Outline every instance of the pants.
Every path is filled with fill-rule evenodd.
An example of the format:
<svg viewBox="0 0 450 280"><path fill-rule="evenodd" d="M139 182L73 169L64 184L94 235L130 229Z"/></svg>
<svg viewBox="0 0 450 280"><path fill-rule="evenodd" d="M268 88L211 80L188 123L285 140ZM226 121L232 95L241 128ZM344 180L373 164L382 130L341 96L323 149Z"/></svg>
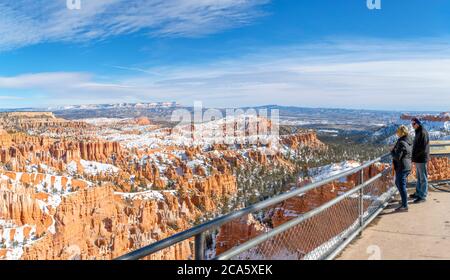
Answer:
<svg viewBox="0 0 450 280"><path fill-rule="evenodd" d="M428 194L428 178L427 163L415 163L416 167L417 180L416 191L417 196L422 199L426 199L426 198Z"/></svg>
<svg viewBox="0 0 450 280"><path fill-rule="evenodd" d="M395 182L398 189L399 190L402 202L402 207L408 207L408 203L407 186L407 177L409 176L410 172L411 171L398 171L400 172L396 172Z"/></svg>

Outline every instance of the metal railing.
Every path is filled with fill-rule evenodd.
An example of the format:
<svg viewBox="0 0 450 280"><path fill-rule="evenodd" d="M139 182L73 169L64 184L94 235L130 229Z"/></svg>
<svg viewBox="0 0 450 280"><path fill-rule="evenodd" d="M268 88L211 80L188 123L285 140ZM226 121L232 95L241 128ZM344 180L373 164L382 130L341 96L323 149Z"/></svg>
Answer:
<svg viewBox="0 0 450 280"><path fill-rule="evenodd" d="M369 224L380 214L397 191L393 184L392 166L387 168L364 182L364 170L378 163L390 163L390 155L386 154L374 160L369 161L358 167L317 182L312 183L302 187L220 217L134 251L118 258L118 260L135 260L147 257L185 241L194 239L194 258L198 260L206 260L206 239L208 233L219 229L225 224L271 207L272 210L278 205L291 199L295 199L307 194L312 191L317 191L328 186L334 182L355 174L359 174L359 180L355 186L318 206L304 213L300 213L293 218L259 235L229 249L218 256L211 256L215 260L242 259L332 259L336 256ZM432 157L450 156L445 148L450 147L450 141L432 144Z"/></svg>
<svg viewBox="0 0 450 280"><path fill-rule="evenodd" d="M289 199L300 196L333 182L354 174L359 173L362 179L364 170L375 164L389 159L389 155L387 154L374 160L369 161L358 167L328 178L288 192L267 200L262 201L253 205L220 217L169 237L129 253L118 258L118 260L134 260L146 257L184 241L195 237L195 259L200 260L205 259L205 240L207 232L218 229L223 225L234 220L244 217L248 215L277 205ZM305 220L309 217L311 217L323 210L339 202L343 197L347 197L357 192L363 194L364 187L376 180L380 179L384 175L391 173L390 169L376 176L367 182L361 184L353 189L349 192L328 203L324 206L314 210L310 213L303 214L298 218L274 229L265 235L271 236L286 229L292 224L300 223L301 219ZM234 256L237 251L241 252L243 244L216 258L217 259L224 259ZM362 215L358 220L363 223ZM360 198L360 205L364 204ZM361 208L360 212L363 212Z"/></svg>
<svg viewBox="0 0 450 280"><path fill-rule="evenodd" d="M377 175L342 194L303 214L299 214L296 218L286 222L275 228L223 253L214 259L221 260L236 259L240 260L259 259L325 259L332 258L344 248L342 244L350 241L378 215L397 190L390 186L392 169L388 168ZM363 169L359 171L361 183L363 177Z"/></svg>
<svg viewBox="0 0 450 280"><path fill-rule="evenodd" d="M450 155L450 141L432 141L430 146L431 146L430 150L431 156L436 157L449 157Z"/></svg>
<svg viewBox="0 0 450 280"><path fill-rule="evenodd" d="M432 157L436 158L440 158L442 160L446 160L443 158L447 158L447 164L449 167L450 165L449 160L450 162L450 141L432 141L431 144L430 153ZM446 178L444 179L439 180L433 179L429 181L429 182L433 188L438 189L440 188L436 187L442 184L446 184L448 185L450 181L450 178Z"/></svg>

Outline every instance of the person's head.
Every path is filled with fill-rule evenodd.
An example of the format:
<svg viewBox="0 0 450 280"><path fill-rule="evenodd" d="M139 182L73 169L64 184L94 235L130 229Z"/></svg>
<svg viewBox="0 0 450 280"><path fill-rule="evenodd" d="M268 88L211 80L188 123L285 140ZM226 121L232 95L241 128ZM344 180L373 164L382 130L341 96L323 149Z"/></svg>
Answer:
<svg viewBox="0 0 450 280"><path fill-rule="evenodd" d="M408 129L405 125L401 125L397 130L397 136L401 138L402 137L407 136L409 134L409 130Z"/></svg>
<svg viewBox="0 0 450 280"><path fill-rule="evenodd" d="M416 130L421 127L422 123L421 122L418 118L413 118L411 121L412 127Z"/></svg>

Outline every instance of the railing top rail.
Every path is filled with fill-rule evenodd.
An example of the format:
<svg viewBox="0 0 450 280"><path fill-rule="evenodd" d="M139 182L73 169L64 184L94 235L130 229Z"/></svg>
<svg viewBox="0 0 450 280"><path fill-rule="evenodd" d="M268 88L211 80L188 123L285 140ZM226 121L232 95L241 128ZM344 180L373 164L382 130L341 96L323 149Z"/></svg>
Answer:
<svg viewBox="0 0 450 280"><path fill-rule="evenodd" d="M444 144L446 143L431 143L430 146L433 147L445 147L450 146L450 143Z"/></svg>
<svg viewBox="0 0 450 280"><path fill-rule="evenodd" d="M429 146L433 148L444 147L450 147L450 143L448 144L432 144Z"/></svg>
<svg viewBox="0 0 450 280"><path fill-rule="evenodd" d="M434 146L435 145L450 145L450 140L439 140L437 141L430 141L430 145Z"/></svg>
<svg viewBox="0 0 450 280"><path fill-rule="evenodd" d="M450 157L450 152L445 152L447 153L431 153L431 156L434 157L438 158L438 157L442 158L443 157Z"/></svg>
<svg viewBox="0 0 450 280"><path fill-rule="evenodd" d="M119 260L139 259L142 258L195 236L206 231L217 228L228 222L275 205L286 200L307 192L339 179L356 173L376 163L380 162L389 156L389 154L384 154L382 156L367 162L358 167L349 170L335 175L323 180L309 184L301 188L296 189L277 196L257 203L250 206L222 216L174 235L165 239L161 240L117 258Z"/></svg>
<svg viewBox="0 0 450 280"><path fill-rule="evenodd" d="M450 141L433 141L431 142L430 143L431 150L430 152L431 156L438 157L446 157L450 156Z"/></svg>

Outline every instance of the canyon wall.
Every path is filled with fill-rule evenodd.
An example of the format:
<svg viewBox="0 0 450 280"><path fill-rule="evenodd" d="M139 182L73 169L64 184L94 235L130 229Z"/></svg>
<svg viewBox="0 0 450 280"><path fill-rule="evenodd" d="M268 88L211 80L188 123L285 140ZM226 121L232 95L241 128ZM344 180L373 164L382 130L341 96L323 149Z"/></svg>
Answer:
<svg viewBox="0 0 450 280"><path fill-rule="evenodd" d="M216 174L205 181L182 186L191 189L184 191L153 191L138 193L117 193L112 186L96 186L76 179L48 175L9 172L1 174L0 186L0 219L14 224L13 228L3 229L9 233L5 235L0 224L0 236L8 236L8 248L0 250L0 257L5 256L7 251L15 248L13 242L24 242L17 234L18 230L30 244L23 247L22 259L111 259L189 228L197 220L209 212L216 212L222 198L233 194L236 188L236 183L233 177ZM193 240L188 240L152 256L151 259L192 259ZM36 190L36 185L46 188ZM50 205L58 200L57 205Z"/></svg>
<svg viewBox="0 0 450 280"><path fill-rule="evenodd" d="M88 141L68 141L63 139L58 141L47 137L31 136L20 133L9 134L4 133L0 135L0 163L8 164L12 165L12 170L21 171L25 170L26 161L30 164L44 164L61 169L62 162L66 164L72 161L79 161L80 159L101 162L112 162L112 156L115 159L120 159L122 153L122 149L119 143L115 142L109 142L96 140Z"/></svg>
<svg viewBox="0 0 450 280"><path fill-rule="evenodd" d="M317 137L317 136L316 132L312 131L308 131L306 132L297 133L295 134L286 136L282 136L281 141L281 143L286 145L293 149L296 149L303 146L306 147L316 148L325 147L325 146Z"/></svg>

